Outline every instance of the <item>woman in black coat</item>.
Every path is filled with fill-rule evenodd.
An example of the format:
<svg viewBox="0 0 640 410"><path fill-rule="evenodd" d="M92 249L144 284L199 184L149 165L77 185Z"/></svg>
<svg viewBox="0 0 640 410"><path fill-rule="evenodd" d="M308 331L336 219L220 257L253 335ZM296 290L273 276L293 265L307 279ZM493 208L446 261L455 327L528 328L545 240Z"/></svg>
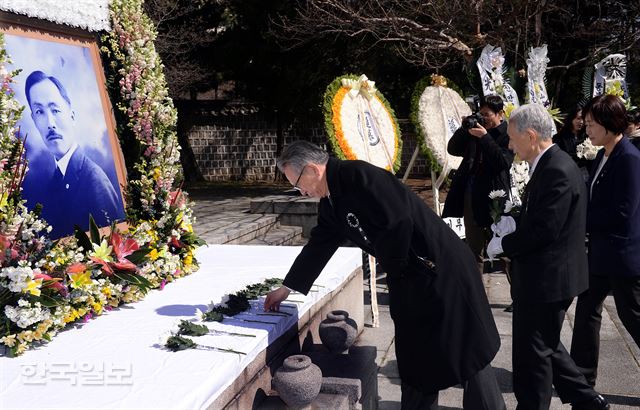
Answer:
<svg viewBox="0 0 640 410"><path fill-rule="evenodd" d="M626 128L625 107L619 98L610 95L595 97L585 108L585 118L588 135L594 145L603 147L596 156L588 184L589 198L587 217L587 230L589 237L589 289L579 296L576 311L571 355L591 385L595 385L597 376L602 303L611 290L619 317L637 345L640 346L640 152L622 134Z"/></svg>
<svg viewBox="0 0 640 410"><path fill-rule="evenodd" d="M592 160L577 157L577 146L583 142L586 138L584 130L584 122L582 112L582 104L577 104L568 112L564 120L563 125L557 134L553 136L553 141L559 148L568 153L580 169L585 180L589 177L588 176Z"/></svg>
<svg viewBox="0 0 640 410"><path fill-rule="evenodd" d="M390 302L390 311L395 327L395 342L398 367L402 383L402 409L426 408L437 401L438 391L462 383L465 389L464 408L500 410L506 408L490 364L499 348L500 339L472 253L450 228L416 195L389 172L365 162L329 159L326 152L302 140L287 146L278 162L278 166L293 185L305 195L320 198L318 224L312 231L310 239L293 264L284 281L284 287L271 292L265 300L265 310L276 310L292 289L306 294L337 248L347 239L377 258L387 274Z"/></svg>

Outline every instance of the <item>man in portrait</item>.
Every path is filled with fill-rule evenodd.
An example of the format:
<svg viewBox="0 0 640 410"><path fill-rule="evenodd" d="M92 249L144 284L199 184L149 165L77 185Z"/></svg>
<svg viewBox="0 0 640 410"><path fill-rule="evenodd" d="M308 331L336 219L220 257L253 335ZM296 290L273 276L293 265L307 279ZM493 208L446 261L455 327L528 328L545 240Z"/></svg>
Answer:
<svg viewBox="0 0 640 410"><path fill-rule="evenodd" d="M71 100L63 84L56 78L41 71L33 71L27 78L25 84L25 94L32 118L45 146L53 158L55 166L50 172L42 172L39 181L40 188L31 193L27 199L30 207L38 203L42 204L42 216L52 227L51 237L56 238L72 234L75 225L79 225L82 229L87 230L90 214L99 226L104 226L124 217L123 209L118 195L103 169L85 154L79 144L79 137L76 133L76 115L73 109Z"/></svg>

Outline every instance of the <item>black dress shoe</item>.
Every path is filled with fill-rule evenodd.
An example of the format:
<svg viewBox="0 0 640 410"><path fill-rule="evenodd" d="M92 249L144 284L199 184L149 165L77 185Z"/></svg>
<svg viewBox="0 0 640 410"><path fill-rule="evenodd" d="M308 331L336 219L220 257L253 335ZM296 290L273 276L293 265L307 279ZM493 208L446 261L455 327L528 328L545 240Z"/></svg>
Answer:
<svg viewBox="0 0 640 410"><path fill-rule="evenodd" d="M572 402L572 410L609 410L610 406L607 400L601 395L598 395L592 399L585 402L578 403L574 404Z"/></svg>

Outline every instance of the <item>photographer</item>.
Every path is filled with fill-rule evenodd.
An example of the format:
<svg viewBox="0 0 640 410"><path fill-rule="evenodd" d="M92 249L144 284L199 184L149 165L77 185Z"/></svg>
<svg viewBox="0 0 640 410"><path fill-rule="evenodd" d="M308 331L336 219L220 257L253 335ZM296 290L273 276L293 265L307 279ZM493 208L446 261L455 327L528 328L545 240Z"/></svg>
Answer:
<svg viewBox="0 0 640 410"><path fill-rule="evenodd" d="M449 141L447 149L450 155L463 156L463 161L455 174L444 206L443 217L464 217L466 240L477 259L480 272L483 273L483 254L486 243L490 236L490 226L493 221L490 216L490 200L488 196L490 191L500 189L509 192L509 172L513 159L513 153L508 149L509 141L507 130L507 123L504 119L504 103L498 95L491 95L484 98L477 113L465 118L462 125L454 134Z"/></svg>

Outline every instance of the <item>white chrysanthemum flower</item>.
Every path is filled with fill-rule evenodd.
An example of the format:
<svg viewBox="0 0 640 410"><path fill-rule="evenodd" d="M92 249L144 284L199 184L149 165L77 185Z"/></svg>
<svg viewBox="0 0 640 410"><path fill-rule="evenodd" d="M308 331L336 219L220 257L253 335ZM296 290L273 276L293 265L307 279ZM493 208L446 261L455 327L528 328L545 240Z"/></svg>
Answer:
<svg viewBox="0 0 640 410"><path fill-rule="evenodd" d="M514 206L514 204L510 199L506 200L504 208L504 213L510 213Z"/></svg>
<svg viewBox="0 0 640 410"><path fill-rule="evenodd" d="M494 190L489 193L489 197L490 199L494 199L499 198L506 197L506 192L503 190Z"/></svg>

